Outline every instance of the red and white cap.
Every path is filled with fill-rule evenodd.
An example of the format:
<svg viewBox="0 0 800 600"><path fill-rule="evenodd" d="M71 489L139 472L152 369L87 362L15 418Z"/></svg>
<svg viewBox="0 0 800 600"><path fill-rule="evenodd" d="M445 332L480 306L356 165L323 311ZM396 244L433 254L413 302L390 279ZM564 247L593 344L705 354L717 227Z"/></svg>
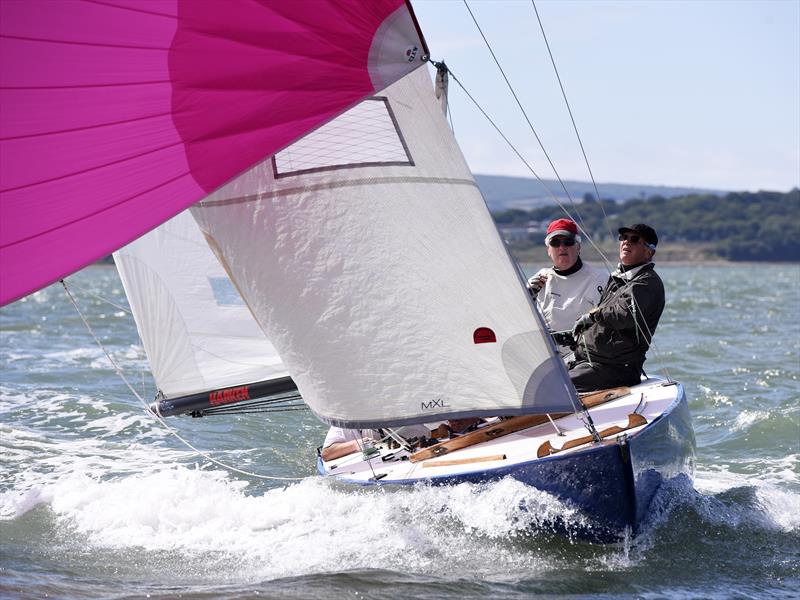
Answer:
<svg viewBox="0 0 800 600"><path fill-rule="evenodd" d="M563 218L552 221L548 226L545 241L546 244L553 238L557 236L561 236L569 238L573 238L578 242L582 241L578 232L578 226L573 220Z"/></svg>

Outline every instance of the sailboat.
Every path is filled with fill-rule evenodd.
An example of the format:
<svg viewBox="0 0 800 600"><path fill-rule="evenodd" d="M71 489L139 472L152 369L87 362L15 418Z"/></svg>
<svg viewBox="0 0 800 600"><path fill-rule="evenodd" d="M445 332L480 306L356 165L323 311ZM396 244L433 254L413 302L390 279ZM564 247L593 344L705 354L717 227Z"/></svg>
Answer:
<svg viewBox="0 0 800 600"><path fill-rule="evenodd" d="M325 423L347 429L379 429L387 435L369 448L328 462L317 458L319 474L357 485L449 484L515 478L577 506L592 524L586 535L600 541L615 540L645 523L653 496L664 480L692 477L694 441L684 388L674 381L645 377L639 385L578 397L546 326L500 236L443 115L441 101L423 65L428 53L408 3L375 2L373 19L364 27L375 38L363 45L371 86L363 86L357 103L352 94L337 98L336 106L294 117L294 133L258 144L265 158L241 173L241 163L220 165L196 149L215 129L178 128L198 136L183 143L198 189L180 190L181 201L146 222L135 222L104 244L124 244L186 205L191 210L116 253L121 275L160 393L153 410L161 414L204 414L213 409L297 389L306 405ZM473 432L425 440L403 437L403 426L442 423L455 419L481 420ZM58 270L14 287L6 300L63 273ZM4 245L20 261L36 234ZM260 131L286 115L274 111L257 116L268 125L249 126ZM351 88L318 72L314 81ZM7 257L2 265L20 278L24 273ZM294 15L295 24L307 25L307 15ZM50 236L59 230L46 227L37 235ZM313 102L330 101L325 94L315 94ZM46 179L19 189L50 185ZM193 118L191 110L172 122Z"/></svg>
<svg viewBox="0 0 800 600"><path fill-rule="evenodd" d="M612 540L628 529L636 532L662 479L691 473L693 439L684 390L680 383L651 378L632 388L615 389L577 398L547 330L503 244L446 123L428 73L419 69L252 169L190 210L131 244L115 255L151 364L159 353L150 338L170 346L172 322L189 329L193 312L207 331L214 305L234 304L219 297L222 288L243 310L247 329L278 349L271 357L285 359L285 372L248 374L199 389L169 389L169 379L156 364L152 370L164 397L152 407L162 415L197 414L254 399L258 380L282 382L289 372L307 404L323 421L351 429L380 428L388 431L384 440L344 457L317 463L321 475L360 485L450 484L516 478L576 505L590 518L592 539ZM472 432L417 448L399 433L404 425L477 417L484 419ZM176 310L187 295L180 278L200 279L195 304L160 325L147 325L169 314L157 299L165 295ZM186 360L197 368L184 380L197 388L201 380L199 359ZM212 355L208 341L196 339L183 345ZM191 254L177 245L188 242L204 254L182 262ZM167 269L173 255L183 263L172 273L145 275ZM233 333L222 319L216 340ZM142 274L137 284L130 275L132 261ZM586 429L584 406L594 422L594 431ZM156 290L148 279L161 282Z"/></svg>

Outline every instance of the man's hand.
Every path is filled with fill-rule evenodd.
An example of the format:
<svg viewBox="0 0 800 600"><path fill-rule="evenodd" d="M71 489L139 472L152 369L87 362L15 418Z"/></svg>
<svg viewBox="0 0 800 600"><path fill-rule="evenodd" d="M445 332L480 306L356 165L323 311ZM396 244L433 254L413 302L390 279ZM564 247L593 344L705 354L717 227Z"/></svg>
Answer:
<svg viewBox="0 0 800 600"><path fill-rule="evenodd" d="M573 327L572 332L572 337L577 341L581 333L595 322L594 317L594 313L596 312L596 308L591 311L583 315L577 319Z"/></svg>
<svg viewBox="0 0 800 600"><path fill-rule="evenodd" d="M551 336L556 344L574 349L576 342L569 330L561 331L551 332Z"/></svg>
<svg viewBox="0 0 800 600"><path fill-rule="evenodd" d="M547 275L532 276L528 281L528 286L533 296L536 297L541 290L545 286L547 279Z"/></svg>

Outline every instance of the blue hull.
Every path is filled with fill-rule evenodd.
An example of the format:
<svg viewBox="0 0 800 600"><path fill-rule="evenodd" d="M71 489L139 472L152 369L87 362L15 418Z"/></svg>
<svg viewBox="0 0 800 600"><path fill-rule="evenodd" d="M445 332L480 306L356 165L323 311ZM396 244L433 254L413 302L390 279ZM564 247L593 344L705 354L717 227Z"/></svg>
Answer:
<svg viewBox="0 0 800 600"><path fill-rule="evenodd" d="M624 435L581 451L519 463L500 468L442 477L431 478L429 482L434 485L449 485L465 482L482 483L510 477L549 493L580 508L592 524L585 528L568 530L580 537L603 543L619 541L628 532L637 533L642 523L646 521L651 502L662 482L678 478L692 479L695 453L695 439L684 389L679 383L677 387L676 399L662 414L637 433L629 437ZM418 480L371 481L368 485L400 485L418 483ZM318 465L321 473L325 474L321 461Z"/></svg>

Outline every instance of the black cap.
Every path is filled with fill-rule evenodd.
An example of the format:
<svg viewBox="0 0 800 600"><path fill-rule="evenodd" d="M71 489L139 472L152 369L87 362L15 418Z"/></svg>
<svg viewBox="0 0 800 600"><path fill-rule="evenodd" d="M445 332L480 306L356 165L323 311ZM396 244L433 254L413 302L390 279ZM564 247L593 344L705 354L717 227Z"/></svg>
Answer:
<svg viewBox="0 0 800 600"><path fill-rule="evenodd" d="M629 227L622 227L617 231L621 234L628 232L631 232L639 235L648 243L655 247L658 243L658 237L656 231L651 227L645 224L635 224Z"/></svg>

